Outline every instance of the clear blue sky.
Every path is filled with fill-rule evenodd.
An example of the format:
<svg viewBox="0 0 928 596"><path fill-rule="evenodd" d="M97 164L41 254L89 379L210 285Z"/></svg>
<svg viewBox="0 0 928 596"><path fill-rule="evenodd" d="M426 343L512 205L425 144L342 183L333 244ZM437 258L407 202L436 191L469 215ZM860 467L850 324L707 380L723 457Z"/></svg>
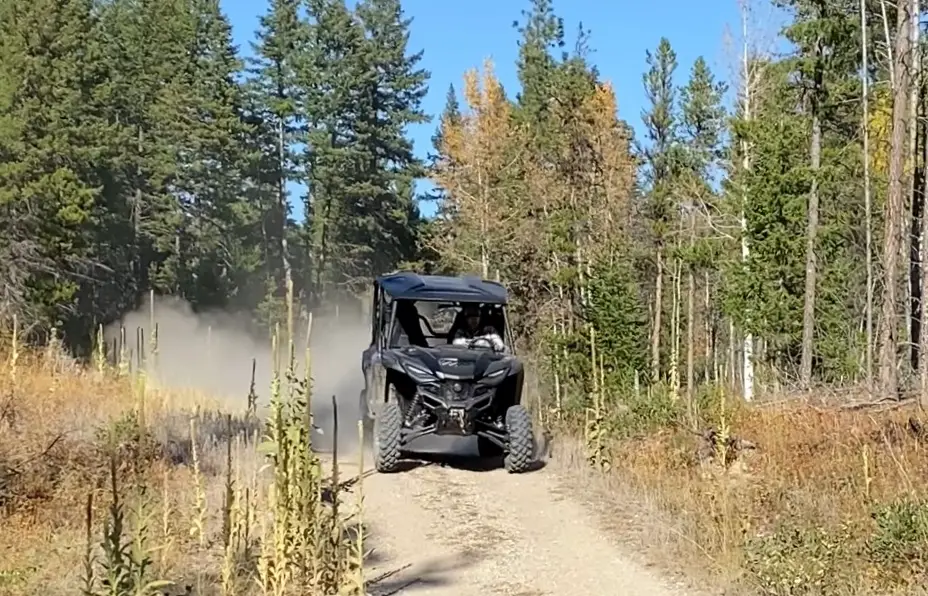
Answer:
<svg viewBox="0 0 928 596"><path fill-rule="evenodd" d="M573 41L579 23L591 31L592 60L597 64L604 79L611 81L616 90L620 115L641 134L641 114L645 101L641 78L645 68L645 50L654 49L663 35L670 40L679 58L678 77L684 80L694 60L702 54L719 78L729 79L732 73L731 51L725 46L726 30L737 40L740 27L737 0L666 0L653 2L648 0L555 0L555 10L565 20L565 28ZM423 67L431 72L430 91L423 108L433 116L442 112L449 83L460 89L462 76L467 69L480 66L485 58L492 57L500 80L511 95L519 89L515 66L518 33L512 24L530 4L527 0L403 0L404 11L413 18L409 51L424 50ZM258 17L267 10L266 0L222 0L222 4L232 23L236 42L244 56L252 53L249 42L258 26ZM418 126L411 131L417 154L426 156L437 118L432 123ZM294 205L297 217L301 217L302 205ZM299 202L298 190L291 199Z"/></svg>

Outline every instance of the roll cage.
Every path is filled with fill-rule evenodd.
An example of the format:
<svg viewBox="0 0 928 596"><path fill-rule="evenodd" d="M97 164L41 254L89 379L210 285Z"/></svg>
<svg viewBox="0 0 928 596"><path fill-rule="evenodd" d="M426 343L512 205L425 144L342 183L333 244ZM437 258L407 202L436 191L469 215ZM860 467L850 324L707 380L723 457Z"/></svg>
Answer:
<svg viewBox="0 0 928 596"><path fill-rule="evenodd" d="M378 351L395 347L395 339L400 336L400 331L413 343L420 335L426 346L435 346L450 343L449 339L455 331L461 308L466 304L480 304L485 321L494 326L500 334L510 354L515 354L511 331L505 307L508 303L508 294L503 284L474 277L429 276L406 272L398 272L378 278L374 281L371 329L371 343ZM429 318L419 313L416 307L422 303L434 304L436 312L450 310L456 312L455 321L446 331L436 330ZM420 324L411 329L412 321L405 318L414 313ZM445 340L441 343L429 344L427 340ZM422 322L429 335L424 335Z"/></svg>

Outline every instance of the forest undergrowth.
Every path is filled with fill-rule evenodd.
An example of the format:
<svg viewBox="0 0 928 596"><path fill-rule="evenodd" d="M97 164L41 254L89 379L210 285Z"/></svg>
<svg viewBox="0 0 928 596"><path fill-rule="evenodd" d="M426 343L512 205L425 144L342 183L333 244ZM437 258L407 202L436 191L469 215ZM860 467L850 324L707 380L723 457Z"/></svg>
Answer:
<svg viewBox="0 0 928 596"><path fill-rule="evenodd" d="M273 375L269 404L259 407L254 385L243 388L240 407L234 408L200 392L165 388L157 382L157 336L131 355L123 332L115 354L106 352L100 331L92 366L76 362L54 343L42 351L24 349L15 333L4 341L0 377L0 526L0 594L168 595L365 594L361 479L341 481L336 466L327 471L310 445L312 379L297 376L293 342L274 340L275 362L284 363ZM267 410L267 420L258 419L260 411Z"/></svg>
<svg viewBox="0 0 928 596"><path fill-rule="evenodd" d="M611 394L608 386L584 402L594 405L581 414L569 408L545 413L563 437L577 437L578 441L560 440L559 468L576 471L581 460L599 471L592 480L596 492L608 502L605 519L627 537L634 532L637 546L667 569L685 573L729 594L846 596L852 594L924 594L928 576L928 426L925 415L915 404L856 402L847 398L855 391L810 395L797 399L778 398L748 404L720 389L705 387L697 401L695 422L682 401L673 399L672 392L645 391ZM633 520L628 517L632 500Z"/></svg>

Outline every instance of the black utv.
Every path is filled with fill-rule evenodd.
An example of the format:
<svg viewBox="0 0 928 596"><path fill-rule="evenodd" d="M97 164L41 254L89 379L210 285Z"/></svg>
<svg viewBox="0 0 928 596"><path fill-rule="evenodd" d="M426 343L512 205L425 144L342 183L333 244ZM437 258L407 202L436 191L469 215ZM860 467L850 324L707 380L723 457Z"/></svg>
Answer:
<svg viewBox="0 0 928 596"><path fill-rule="evenodd" d="M400 272L379 277L374 283L371 344L361 357L366 389L361 392L361 413L372 432L375 469L383 473L398 471L403 449L412 441L426 435L476 436L480 457L504 456L504 468L513 474L529 470L534 452L533 420L521 401L524 374L522 364L514 355L505 309L509 294L501 284L472 277L449 277Z"/></svg>

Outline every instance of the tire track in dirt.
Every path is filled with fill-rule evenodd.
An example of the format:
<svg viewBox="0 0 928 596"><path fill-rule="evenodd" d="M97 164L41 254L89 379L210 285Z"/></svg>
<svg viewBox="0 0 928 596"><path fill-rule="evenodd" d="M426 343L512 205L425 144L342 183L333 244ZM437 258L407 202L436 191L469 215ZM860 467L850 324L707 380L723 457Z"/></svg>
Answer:
<svg viewBox="0 0 928 596"><path fill-rule="evenodd" d="M374 549L369 561L368 579L377 579L369 589L372 595L407 594L414 596L591 596L686 596L625 556L599 526L594 515L569 497L556 495L559 482L555 473L547 469L520 475L511 475L502 470L480 468L480 461L455 455L444 458L430 454L427 462L417 462L398 474L370 474L364 479L365 521L371 534L367 544Z"/></svg>

